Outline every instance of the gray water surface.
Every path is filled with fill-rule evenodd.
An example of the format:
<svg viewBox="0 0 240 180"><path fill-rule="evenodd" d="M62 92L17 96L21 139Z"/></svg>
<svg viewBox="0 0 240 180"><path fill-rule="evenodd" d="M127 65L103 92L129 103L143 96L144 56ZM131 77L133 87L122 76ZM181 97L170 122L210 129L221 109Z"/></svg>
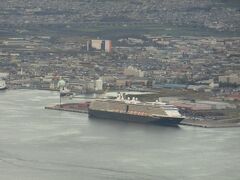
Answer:
<svg viewBox="0 0 240 180"><path fill-rule="evenodd" d="M103 120L89 119L87 114L83 114L45 110L43 106L58 103L58 97L56 92L23 90L0 91L0 179L7 180L103 180L133 180L137 179L150 180L174 180L178 179L187 180L212 180L216 179L221 180L240 180L240 128L207 129L181 126L179 128L167 127Z"/></svg>

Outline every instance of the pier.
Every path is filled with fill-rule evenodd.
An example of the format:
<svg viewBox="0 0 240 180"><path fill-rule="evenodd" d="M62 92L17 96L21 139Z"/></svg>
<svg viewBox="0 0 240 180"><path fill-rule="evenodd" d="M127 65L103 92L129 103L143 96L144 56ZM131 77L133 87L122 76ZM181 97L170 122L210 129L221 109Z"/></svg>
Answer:
<svg viewBox="0 0 240 180"><path fill-rule="evenodd" d="M45 109L53 110L64 111L74 112L81 113L88 113L88 110L89 102L86 102L82 103L68 103L59 105L59 104L56 105L46 106Z"/></svg>

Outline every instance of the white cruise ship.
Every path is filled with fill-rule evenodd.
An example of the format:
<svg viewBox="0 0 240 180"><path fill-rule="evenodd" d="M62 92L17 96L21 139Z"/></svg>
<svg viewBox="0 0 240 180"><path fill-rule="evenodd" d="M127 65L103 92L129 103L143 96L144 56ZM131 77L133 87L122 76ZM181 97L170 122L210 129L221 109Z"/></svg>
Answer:
<svg viewBox="0 0 240 180"><path fill-rule="evenodd" d="M158 101L154 102L142 102L138 101L138 99L133 97L131 101L129 97L126 101L120 93L116 100L108 99L104 99L96 100L91 102L88 111L90 117L105 119L121 120L126 121L132 121L142 123L147 123L163 125L177 126L185 118L179 113L178 108Z"/></svg>

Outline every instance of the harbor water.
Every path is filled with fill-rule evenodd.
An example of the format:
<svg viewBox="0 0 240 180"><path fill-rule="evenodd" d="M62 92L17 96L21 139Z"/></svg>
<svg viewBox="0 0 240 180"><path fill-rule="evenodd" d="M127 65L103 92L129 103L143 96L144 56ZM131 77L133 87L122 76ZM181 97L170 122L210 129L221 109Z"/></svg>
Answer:
<svg viewBox="0 0 240 180"><path fill-rule="evenodd" d="M240 180L240 155L239 151L240 147L240 128L229 128L209 129L194 127L178 126L180 127L166 127L142 124L95 119L89 119L86 114L59 111L45 110L44 106L60 102L59 101L57 92L30 90L9 90L5 91L0 91L0 179L7 180L77 180L81 179L86 180L160 180L211 180L215 179L222 180Z"/></svg>

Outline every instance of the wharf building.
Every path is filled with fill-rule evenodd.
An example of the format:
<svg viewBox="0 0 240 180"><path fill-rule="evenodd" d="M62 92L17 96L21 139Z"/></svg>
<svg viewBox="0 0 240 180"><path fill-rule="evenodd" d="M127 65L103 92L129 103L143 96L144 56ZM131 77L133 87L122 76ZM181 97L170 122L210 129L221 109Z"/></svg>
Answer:
<svg viewBox="0 0 240 180"><path fill-rule="evenodd" d="M240 78L239 74L230 74L232 75L220 76L219 77L219 83L233 84L240 85Z"/></svg>
<svg viewBox="0 0 240 180"><path fill-rule="evenodd" d="M96 39L98 40L93 40L87 41L87 51L104 51L108 53L112 52L112 41L110 40L102 40Z"/></svg>

